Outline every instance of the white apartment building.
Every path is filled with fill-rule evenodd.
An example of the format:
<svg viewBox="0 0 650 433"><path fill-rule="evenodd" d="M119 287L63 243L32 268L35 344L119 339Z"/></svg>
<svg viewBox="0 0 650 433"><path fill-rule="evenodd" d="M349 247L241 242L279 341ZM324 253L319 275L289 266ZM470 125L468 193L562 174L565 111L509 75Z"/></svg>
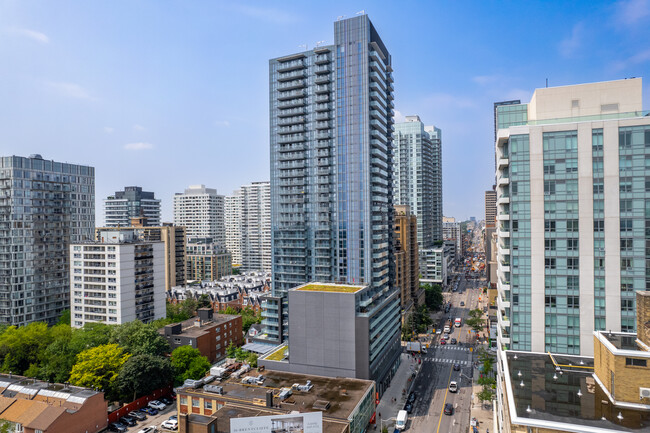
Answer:
<svg viewBox="0 0 650 433"><path fill-rule="evenodd" d="M246 185L233 192L232 196L226 197L226 245L233 256L233 262L241 264L244 271L271 271L271 259L270 186L270 182L253 182L252 184Z"/></svg>
<svg viewBox="0 0 650 433"><path fill-rule="evenodd" d="M495 145L497 164L497 236L498 340L501 347L514 350L561 353L592 356L594 348L594 331L635 332L635 291L650 289L649 231L650 223L650 113L642 110L642 79L635 79L537 89L529 103L497 107L497 136Z"/></svg>
<svg viewBox="0 0 650 433"><path fill-rule="evenodd" d="M423 250L420 250L420 256L419 260L421 277L420 278L421 283L439 284L444 287L447 283L448 272L449 270L451 258L451 246L443 244L442 246Z"/></svg>
<svg viewBox="0 0 650 433"><path fill-rule="evenodd" d="M462 231L460 222L456 222L454 218L447 218L453 220L453 222L443 222L443 239L446 241L453 241L456 246L456 253L458 257L462 257L464 255L463 244Z"/></svg>
<svg viewBox="0 0 650 433"><path fill-rule="evenodd" d="M130 232L102 232L103 242L75 243L70 245L70 269L71 326L78 328L88 323L96 322L108 324L120 324L136 320L147 323L166 316L165 269L165 251L163 242L149 242L137 241Z"/></svg>
<svg viewBox="0 0 650 433"><path fill-rule="evenodd" d="M224 196L218 195L216 189L206 188L205 185L193 185L186 189L183 193L176 193L173 202L173 216L175 225L186 227L188 240L211 238L213 242L225 244L224 200Z"/></svg>

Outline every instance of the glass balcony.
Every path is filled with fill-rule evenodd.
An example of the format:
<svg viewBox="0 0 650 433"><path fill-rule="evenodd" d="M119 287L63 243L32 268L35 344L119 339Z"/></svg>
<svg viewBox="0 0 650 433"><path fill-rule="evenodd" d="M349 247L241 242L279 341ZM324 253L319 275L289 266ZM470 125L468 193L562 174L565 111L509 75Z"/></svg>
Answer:
<svg viewBox="0 0 650 433"><path fill-rule="evenodd" d="M277 71L280 72L286 72L306 67L302 59L297 59L299 60L294 60L292 61L279 63L277 67Z"/></svg>

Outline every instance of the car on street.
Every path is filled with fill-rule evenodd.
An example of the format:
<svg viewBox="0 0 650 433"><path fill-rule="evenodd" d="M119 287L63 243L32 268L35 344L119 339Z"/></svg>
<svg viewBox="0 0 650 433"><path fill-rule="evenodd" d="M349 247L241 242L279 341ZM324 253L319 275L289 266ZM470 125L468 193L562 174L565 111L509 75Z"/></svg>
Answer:
<svg viewBox="0 0 650 433"><path fill-rule="evenodd" d="M140 411L152 416L157 415L159 411L150 407L146 407L141 409L140 410Z"/></svg>
<svg viewBox="0 0 650 433"><path fill-rule="evenodd" d="M168 418L170 420L177 420L177 415L173 415Z"/></svg>
<svg viewBox="0 0 650 433"><path fill-rule="evenodd" d="M161 427L166 429L175 430L178 428L178 422L175 420L165 420L161 425Z"/></svg>
<svg viewBox="0 0 650 433"><path fill-rule="evenodd" d="M446 343L447 342L443 339L440 340L440 345L445 345Z"/></svg>
<svg viewBox="0 0 650 433"><path fill-rule="evenodd" d="M137 433L157 433L158 431L158 429L154 426L148 426L138 431Z"/></svg>
<svg viewBox="0 0 650 433"><path fill-rule="evenodd" d="M457 344L457 339L455 338L451 338L451 339L450 343L453 344Z"/></svg>
<svg viewBox="0 0 650 433"><path fill-rule="evenodd" d="M449 391L453 393L456 393L458 390L458 386L457 382L453 381L451 381L449 385Z"/></svg>
<svg viewBox="0 0 650 433"><path fill-rule="evenodd" d="M460 371L461 367L460 364L456 363L453 366L453 370L456 371Z"/></svg>
<svg viewBox="0 0 650 433"><path fill-rule="evenodd" d="M153 400L148 403L148 407L161 411L165 409L166 407L166 405L157 400Z"/></svg>
<svg viewBox="0 0 650 433"><path fill-rule="evenodd" d="M128 426L135 426L136 424L136 419L128 416L122 416L124 417L120 418L120 423L121 423Z"/></svg>
<svg viewBox="0 0 650 433"><path fill-rule="evenodd" d="M109 431L118 432L122 433L127 431L127 426L124 425L118 422L114 422L114 423L109 424L108 429Z"/></svg>
<svg viewBox="0 0 650 433"><path fill-rule="evenodd" d="M406 402L403 409L409 414L411 414L413 405L412 404L411 402Z"/></svg>
<svg viewBox="0 0 650 433"><path fill-rule="evenodd" d="M465 306L465 302L463 301L461 301L460 304L460 306Z"/></svg>
<svg viewBox="0 0 650 433"><path fill-rule="evenodd" d="M137 419L138 421L142 421L147 419L147 417L145 413L138 411L131 411L133 412L129 412L128 415L129 417Z"/></svg>
<svg viewBox="0 0 650 433"><path fill-rule="evenodd" d="M443 340L447 340L449 339L449 335L448 333L444 333L442 338Z"/></svg>
<svg viewBox="0 0 650 433"><path fill-rule="evenodd" d="M414 403L417 397L417 394L415 392L411 392L408 397L407 401L411 403Z"/></svg>
<svg viewBox="0 0 650 433"><path fill-rule="evenodd" d="M444 414L447 415L453 415L453 413L454 409L452 404L451 403L447 403L444 407Z"/></svg>
<svg viewBox="0 0 650 433"><path fill-rule="evenodd" d="M443 331L439 328L437 329L436 330L436 335L440 335L442 332Z"/></svg>

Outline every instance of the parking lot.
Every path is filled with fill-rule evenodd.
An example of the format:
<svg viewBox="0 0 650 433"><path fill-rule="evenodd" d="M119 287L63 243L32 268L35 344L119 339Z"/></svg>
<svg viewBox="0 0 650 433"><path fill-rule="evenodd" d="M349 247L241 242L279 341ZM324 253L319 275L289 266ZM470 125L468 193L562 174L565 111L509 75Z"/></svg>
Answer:
<svg viewBox="0 0 650 433"><path fill-rule="evenodd" d="M132 433L136 433L148 426L155 426L158 432L170 432L174 430L170 430L161 428L161 424L171 416L177 414L176 402L174 400L174 404L167 406L164 410L160 411L157 415L152 416L147 414L147 419L142 421L138 421L135 426L128 427L127 432Z"/></svg>

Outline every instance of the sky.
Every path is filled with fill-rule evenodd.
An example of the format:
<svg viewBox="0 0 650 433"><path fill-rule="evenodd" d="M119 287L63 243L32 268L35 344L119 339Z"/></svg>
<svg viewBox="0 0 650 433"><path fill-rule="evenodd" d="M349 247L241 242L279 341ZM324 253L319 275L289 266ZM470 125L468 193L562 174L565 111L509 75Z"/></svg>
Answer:
<svg viewBox="0 0 650 433"><path fill-rule="evenodd" d="M96 225L103 224L103 199L126 186L138 185L162 200L162 220L172 221L172 196L191 185L204 184L227 196L242 184L269 179L269 122L268 59L312 48L317 42L333 43L333 23L339 16L352 17L365 10L393 57L396 121L417 113L425 124L443 129L443 214L461 219L484 217L484 191L490 189L494 179L493 102L514 99L527 103L536 87L568 85L643 76L644 108L650 110L650 0L596 1L343 1L200 1L128 0L66 1L0 0L0 155L29 155L37 152L47 159L94 166L96 170Z"/></svg>

